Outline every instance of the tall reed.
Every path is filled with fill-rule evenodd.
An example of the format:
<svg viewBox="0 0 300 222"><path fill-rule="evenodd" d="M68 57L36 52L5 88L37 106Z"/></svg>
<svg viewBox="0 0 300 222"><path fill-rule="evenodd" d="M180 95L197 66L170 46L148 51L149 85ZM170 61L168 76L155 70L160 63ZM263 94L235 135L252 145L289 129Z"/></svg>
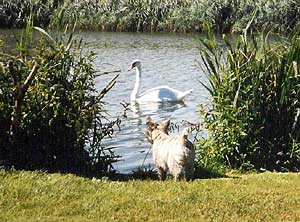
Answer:
<svg viewBox="0 0 300 222"><path fill-rule="evenodd" d="M86 29L110 31L156 31L179 32L194 32L203 31L201 26L205 23L210 23L214 31L222 33L233 32L241 32L255 11L257 12L256 16L250 28L254 30L271 30L286 33L293 29L300 17L300 6L293 0L259 0L254 2L249 0L168 0L124 0L120 1L110 0L103 1L91 0L85 1L73 1L67 4L65 23L76 23L78 29ZM56 20L57 16L53 13L52 20Z"/></svg>
<svg viewBox="0 0 300 222"><path fill-rule="evenodd" d="M30 15L33 16L34 24L38 26L45 27L50 23L50 16L53 11L52 4L52 0L13 0L0 0L0 27L11 28L21 28L25 27L28 19Z"/></svg>
<svg viewBox="0 0 300 222"><path fill-rule="evenodd" d="M272 29L274 31L286 33L292 30L300 19L300 7L295 0L260 0L256 1L246 0L167 0L121 0L123 1L109 0L102 1L96 0L88 0L84 1L66 0L63 1L53 0L48 1L44 0L2 0L0 10L0 27L24 27L28 18L32 10L34 19L36 25L46 27L50 24L56 23L60 11L59 7L67 7L65 13L64 22L70 26L71 23L76 24L77 28L86 30L119 31L155 31L178 32L195 32L202 31L202 24L207 22L211 24L214 31L222 33L231 32L241 32L251 17L254 11L257 11L257 15L251 27L255 31Z"/></svg>
<svg viewBox="0 0 300 222"><path fill-rule="evenodd" d="M211 105L202 106L201 112L204 119L204 123L209 137L199 142L199 156L201 163L207 166L225 165L231 168L250 169L262 169L283 171L287 170L300 171L300 105L299 101L300 89L300 46L299 29L294 30L287 38L282 38L276 41L269 34L251 35L243 34L233 41L229 41L226 36L223 37L222 48L210 30L207 39L201 40L202 44L201 54L204 62L209 82L204 84L211 96Z"/></svg>

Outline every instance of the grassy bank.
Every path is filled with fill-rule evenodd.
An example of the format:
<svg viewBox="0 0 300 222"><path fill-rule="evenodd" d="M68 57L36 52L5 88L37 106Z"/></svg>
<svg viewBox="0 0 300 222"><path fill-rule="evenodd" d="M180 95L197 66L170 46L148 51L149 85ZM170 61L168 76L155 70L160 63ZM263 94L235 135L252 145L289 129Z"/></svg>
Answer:
<svg viewBox="0 0 300 222"><path fill-rule="evenodd" d="M233 178L228 178L204 180L198 180L191 182L175 182L171 180L165 182L153 181L141 181L115 182L103 180L87 179L71 175L51 174L32 172L8 172L1 170L0 175L0 221L121 221L300 221L300 215L299 205L300 201L300 174L277 174L271 173L244 175Z"/></svg>

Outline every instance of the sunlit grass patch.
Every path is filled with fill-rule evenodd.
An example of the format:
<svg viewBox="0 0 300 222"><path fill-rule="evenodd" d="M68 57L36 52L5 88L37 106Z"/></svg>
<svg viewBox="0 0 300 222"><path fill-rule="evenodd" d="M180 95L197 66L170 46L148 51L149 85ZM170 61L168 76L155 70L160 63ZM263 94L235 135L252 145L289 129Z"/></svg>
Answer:
<svg viewBox="0 0 300 222"><path fill-rule="evenodd" d="M78 177L73 175L49 174L41 172L8 172L1 170L0 175L0 221L146 221L251 221L296 221L300 219L300 212L299 208L300 200L299 196L300 192L300 174L280 174L270 173L228 176L229 178L196 180L192 182L167 180L163 182L150 180L145 181L133 180L126 182L115 182L104 179L89 179Z"/></svg>

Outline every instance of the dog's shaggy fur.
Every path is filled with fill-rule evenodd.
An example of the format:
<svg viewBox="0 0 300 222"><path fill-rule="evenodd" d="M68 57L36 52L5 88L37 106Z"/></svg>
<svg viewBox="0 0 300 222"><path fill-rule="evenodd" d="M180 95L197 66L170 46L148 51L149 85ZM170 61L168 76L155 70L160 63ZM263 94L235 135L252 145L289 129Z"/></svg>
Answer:
<svg viewBox="0 0 300 222"><path fill-rule="evenodd" d="M192 179L194 171L195 152L193 144L187 138L189 130L185 129L180 136L168 136L168 129L170 122L170 120L159 123L156 123L152 121L151 117L147 117L147 123L146 135L148 140L152 145L153 159L157 169L160 180L165 180L168 169L175 179L185 178L186 180Z"/></svg>

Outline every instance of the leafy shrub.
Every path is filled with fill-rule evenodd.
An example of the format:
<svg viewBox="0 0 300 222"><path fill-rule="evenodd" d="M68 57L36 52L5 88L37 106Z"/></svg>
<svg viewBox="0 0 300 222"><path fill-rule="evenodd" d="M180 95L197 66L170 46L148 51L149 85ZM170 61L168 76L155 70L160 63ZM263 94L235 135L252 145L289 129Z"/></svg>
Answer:
<svg viewBox="0 0 300 222"><path fill-rule="evenodd" d="M231 168L250 169L263 169L282 171L289 170L300 171L300 121L299 117L300 111L299 97L300 93L300 44L299 31L295 31L288 37L276 41L267 34L262 34L258 36L240 35L232 44L224 35L222 47L219 45L210 30L207 39L202 40L202 48L201 52L208 76L209 84L204 84L211 96L211 105L203 106L201 110L204 124L208 134L207 138L199 142L199 157L203 165L213 166L225 165Z"/></svg>
<svg viewBox="0 0 300 222"><path fill-rule="evenodd" d="M93 53L82 54L81 41L76 41L73 36L64 34L54 37L40 28L36 28L43 36L35 43L32 39L33 25L29 21L18 44L18 52L14 54L8 54L2 51L0 53L0 139L0 164L14 167L18 169L45 169L51 171L73 172L74 173L100 175L112 170L112 163L117 160L112 150L106 149L102 146L101 142L104 137L112 134L114 125L118 124L118 120L109 122L103 115L104 109L101 101L104 95L113 87L116 77L100 92L95 89L94 80L97 75L93 69Z"/></svg>

